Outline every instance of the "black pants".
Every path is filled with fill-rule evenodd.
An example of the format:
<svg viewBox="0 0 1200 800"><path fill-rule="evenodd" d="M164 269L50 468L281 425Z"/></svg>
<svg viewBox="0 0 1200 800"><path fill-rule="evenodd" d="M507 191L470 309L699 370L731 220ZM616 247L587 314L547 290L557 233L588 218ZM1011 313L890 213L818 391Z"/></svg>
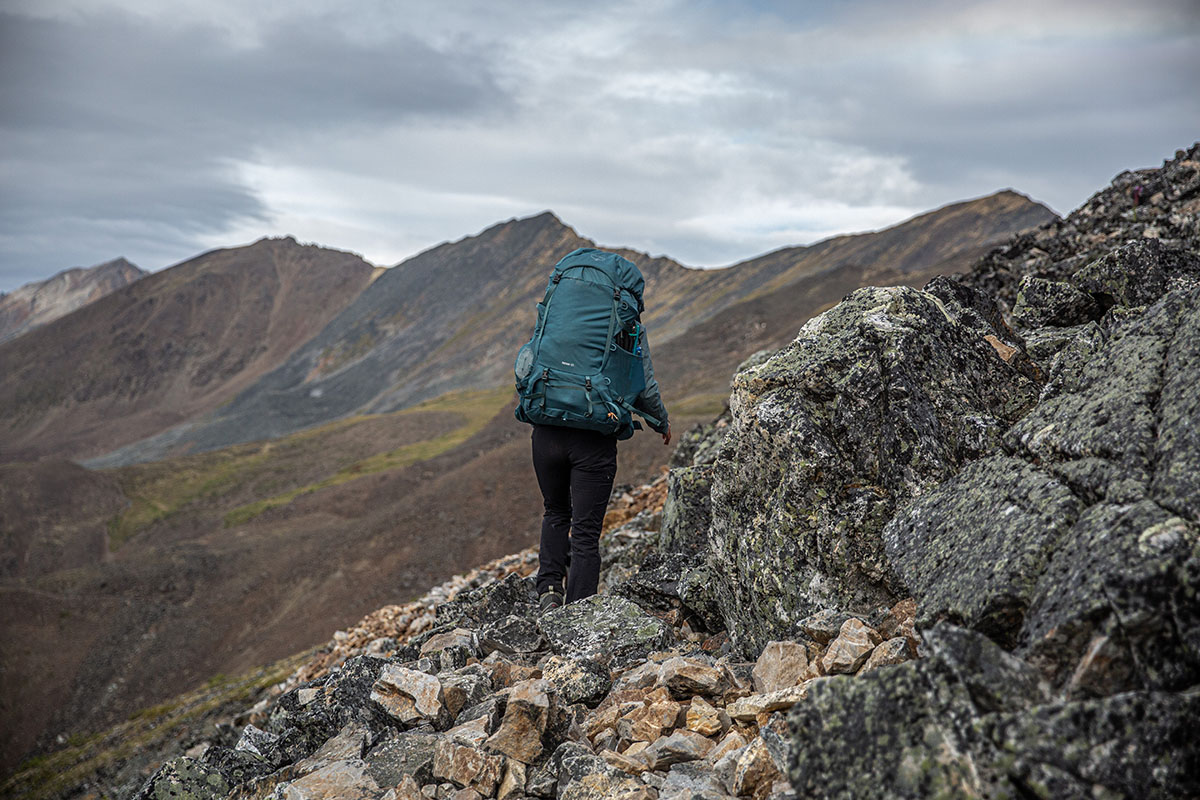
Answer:
<svg viewBox="0 0 1200 800"><path fill-rule="evenodd" d="M533 465L544 500L544 514L541 532L537 586L539 594L552 589L561 591L566 577L566 602L594 595L597 591L600 567L599 538L616 471L617 438L594 432L554 426L534 425L532 437Z"/></svg>

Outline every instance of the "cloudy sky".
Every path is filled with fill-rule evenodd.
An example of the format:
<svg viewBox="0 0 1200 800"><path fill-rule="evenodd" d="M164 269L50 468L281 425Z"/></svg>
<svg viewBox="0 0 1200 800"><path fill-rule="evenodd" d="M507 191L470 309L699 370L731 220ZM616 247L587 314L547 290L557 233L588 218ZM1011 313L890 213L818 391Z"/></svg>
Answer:
<svg viewBox="0 0 1200 800"><path fill-rule="evenodd" d="M551 209L585 236L710 267L838 233L883 227L935 206L1012 187L1066 213L1122 169L1155 165L1200 137L1200 0L1128 0L751 2L640 0L635 2L328 0L4 0L0 5L0 292L73 266L125 256L146 269L160 269L204 250L284 234L359 253L387 266L439 242L472 234L497 221Z"/></svg>

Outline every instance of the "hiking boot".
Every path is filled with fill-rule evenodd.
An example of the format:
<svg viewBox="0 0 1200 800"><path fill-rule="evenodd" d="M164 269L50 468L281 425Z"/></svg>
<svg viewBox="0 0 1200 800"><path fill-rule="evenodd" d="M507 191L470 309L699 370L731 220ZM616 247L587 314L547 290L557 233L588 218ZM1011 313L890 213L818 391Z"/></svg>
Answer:
<svg viewBox="0 0 1200 800"><path fill-rule="evenodd" d="M563 596L559 591L551 590L541 594L539 601L540 610L543 614L548 611L562 607L564 600Z"/></svg>

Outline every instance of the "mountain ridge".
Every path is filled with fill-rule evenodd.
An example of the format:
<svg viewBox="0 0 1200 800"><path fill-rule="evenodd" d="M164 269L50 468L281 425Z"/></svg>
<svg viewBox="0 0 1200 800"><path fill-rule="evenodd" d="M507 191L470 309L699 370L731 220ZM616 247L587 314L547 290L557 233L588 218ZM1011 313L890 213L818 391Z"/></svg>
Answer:
<svg viewBox="0 0 1200 800"><path fill-rule="evenodd" d="M548 211L491 225L478 234L435 246L387 270L286 361L213 414L87 461L93 467L115 466L283 435L353 413L386 413L453 391L499 385L508 381L509 359L531 327L534 304L544 289L545 275L560 256L578 247L597 246ZM770 292L819 272L857 263L888 262L898 274L945 260L966 245L981 246L1053 216L1044 206L1008 190L982 198L948 205L877 232L835 237L813 246L785 249L716 270L687 267L665 256L653 257L629 248L612 248L643 268L651 303L645 315L653 349L740 300ZM913 242L921 246L920 253L905 248Z"/></svg>
<svg viewBox="0 0 1200 800"><path fill-rule="evenodd" d="M79 267L64 270L46 279L28 283L8 293L0 293L0 343L13 339L34 328L47 324L80 308L149 274L123 257L119 257L87 268Z"/></svg>

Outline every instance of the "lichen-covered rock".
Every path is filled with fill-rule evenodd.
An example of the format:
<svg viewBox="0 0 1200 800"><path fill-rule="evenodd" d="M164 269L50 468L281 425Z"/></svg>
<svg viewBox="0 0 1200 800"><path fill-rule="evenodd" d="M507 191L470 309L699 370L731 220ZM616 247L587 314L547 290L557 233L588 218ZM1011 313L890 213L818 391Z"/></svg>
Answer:
<svg viewBox="0 0 1200 800"><path fill-rule="evenodd" d="M1140 239L1115 249L1083 267L1073 277L1072 281L1082 289L1100 298L1104 306L1119 305L1134 307L1152 304L1169 291L1200 286L1200 255L1177 244L1167 244L1158 239Z"/></svg>
<svg viewBox="0 0 1200 800"><path fill-rule="evenodd" d="M734 421L714 470L710 556L725 621L738 647L756 653L767 640L788 638L797 621L823 607L870 608L899 600L901 589L887 565L880 533L897 506L952 475L962 464L986 453L1035 399L1035 385L999 358L992 344L952 319L932 295L901 287L861 289L804 326L797 338L767 361L736 376L731 403Z"/></svg>
<svg viewBox="0 0 1200 800"><path fill-rule="evenodd" d="M509 615L482 628L479 635L480 650L485 656L496 651L509 655L530 654L545 648L545 643L534 617L528 616Z"/></svg>
<svg viewBox="0 0 1200 800"><path fill-rule="evenodd" d="M216 800L227 797L231 787L227 780L216 768L189 757L181 756L170 761L159 768L147 781L137 794L134 800Z"/></svg>
<svg viewBox="0 0 1200 800"><path fill-rule="evenodd" d="M940 618L959 621L1009 647L1017 647L1060 685L1072 679L1075 694L1106 693L1136 688L1179 688L1200 679L1200 644L1193 643L1197 628L1195 559L1200 511L1200 399L1192 387L1200 384L1200 294L1171 291L1155 305L1116 328L1071 381L1013 426L1005 441L1016 455L985 458L915 501L889 524L884 536L890 561L918 601L925 624Z"/></svg>
<svg viewBox="0 0 1200 800"><path fill-rule="evenodd" d="M1099 318L1101 310L1093 297L1068 283L1029 276L1022 280L1018 287L1016 303L1012 311L1013 317L1023 328L1030 329L1046 326L1067 327L1082 324Z"/></svg>
<svg viewBox="0 0 1200 800"><path fill-rule="evenodd" d="M1188 726L1200 707L1200 695L1134 692L1088 701L1051 701L1035 669L1002 651L985 637L941 624L928 634L932 656L853 679L829 682L814 688L806 702L795 707L790 718L795 733L789 773L798 791L826 798L1023 797L1136 797L1163 798L1185 796L1200 778L1200 745Z"/></svg>
<svg viewBox="0 0 1200 800"><path fill-rule="evenodd" d="M713 465L708 464L699 466L690 466L673 469L668 473L668 487L660 532L660 547L663 551L691 554L703 553L707 546L707 538L711 515L710 495L712 484Z"/></svg>
<svg viewBox="0 0 1200 800"><path fill-rule="evenodd" d="M891 563L916 599L923 625L943 618L958 621L1012 647L1015 643L1036 583L1060 537L1074 524L1082 503L1059 479L1019 459L998 455L968 465L959 475L919 498L889 524L883 536Z"/></svg>
<svg viewBox="0 0 1200 800"><path fill-rule="evenodd" d="M635 604L623 598L603 595L596 595L569 604L542 615L539 619L540 628L556 654L587 658L617 668L631 664L653 651L665 648L670 639L670 630L662 621L647 614Z"/></svg>
<svg viewBox="0 0 1200 800"><path fill-rule="evenodd" d="M419 783L423 784L432 781L432 767L435 748L440 739L437 734L418 732L405 732L396 734L376 745L364 757L368 774L381 786L394 786L406 776L410 776Z"/></svg>
<svg viewBox="0 0 1200 800"><path fill-rule="evenodd" d="M543 665L543 678L551 684L559 697L567 704L582 703L586 705L593 706L600 702L608 693L612 686L611 676L608 669L596 661L584 658L575 658L555 655L549 658Z"/></svg>

